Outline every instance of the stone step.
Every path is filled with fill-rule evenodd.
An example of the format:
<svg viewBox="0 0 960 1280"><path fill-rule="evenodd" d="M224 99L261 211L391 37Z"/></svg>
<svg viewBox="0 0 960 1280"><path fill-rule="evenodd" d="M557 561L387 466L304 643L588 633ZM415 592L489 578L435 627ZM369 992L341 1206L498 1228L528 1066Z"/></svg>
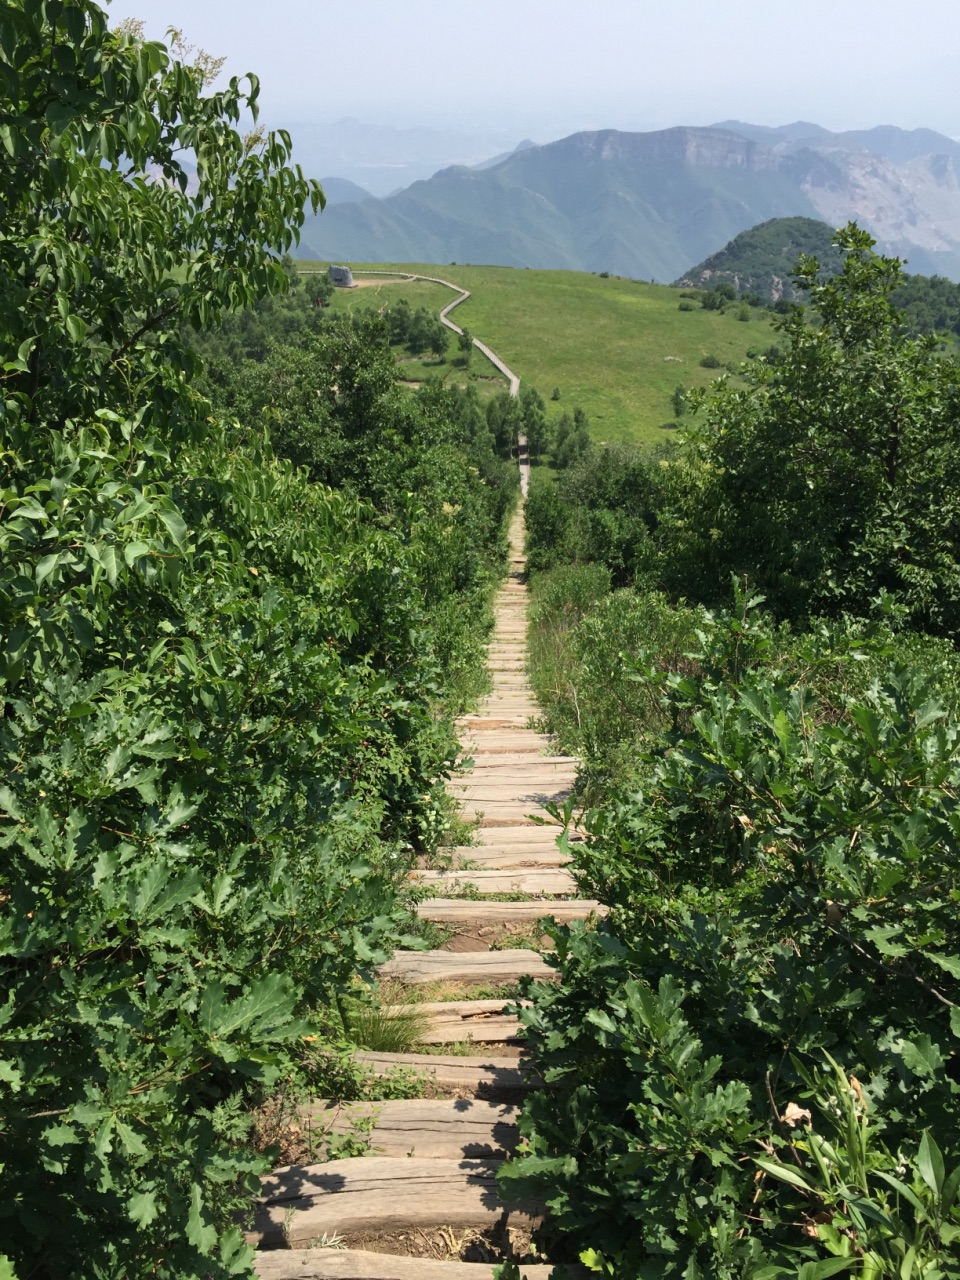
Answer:
<svg viewBox="0 0 960 1280"><path fill-rule="evenodd" d="M607 909L596 900L578 899L558 899L547 901L536 899L517 901L483 900L467 898L429 898L418 904L416 911L419 918L446 924L481 925L488 929L499 925L506 926L533 923L548 916L560 922L607 914Z"/></svg>
<svg viewBox="0 0 960 1280"><path fill-rule="evenodd" d="M348 1135L354 1132L369 1142L369 1154L381 1156L462 1159L502 1158L515 1150L518 1140L516 1122L518 1107L509 1104L477 1100L429 1099L406 1099L390 1101L333 1103L321 1100L304 1106L300 1112L314 1134Z"/></svg>
<svg viewBox="0 0 960 1280"><path fill-rule="evenodd" d="M495 1226L506 1215L517 1225L535 1223L543 1216L543 1206L531 1201L505 1204L497 1184L497 1173L503 1162L497 1159L471 1160L379 1157L367 1156L279 1169L262 1179L262 1193L256 1208L253 1228L245 1238L268 1247L310 1245L321 1237L397 1230L406 1228Z"/></svg>
<svg viewBox="0 0 960 1280"><path fill-rule="evenodd" d="M573 876L566 870L524 870L514 871L490 869L480 870L426 871L415 874L416 882L453 892L468 887L489 894L521 892L531 895L573 895L576 891L576 884Z"/></svg>
<svg viewBox="0 0 960 1280"><path fill-rule="evenodd" d="M448 982L469 985L490 985L511 984L528 975L544 980L555 979L556 971L549 966L538 953L524 949L454 953L440 950L430 951L397 951L391 959L379 967L381 977L392 978L411 985L417 985L436 982Z"/></svg>
<svg viewBox="0 0 960 1280"><path fill-rule="evenodd" d="M426 1259L416 1256L402 1256L362 1250L334 1248L300 1248L257 1252L254 1265L258 1280L493 1280L495 1264ZM523 1264L520 1273L527 1280L549 1280L558 1274L582 1275L580 1269L559 1274L550 1264Z"/></svg>

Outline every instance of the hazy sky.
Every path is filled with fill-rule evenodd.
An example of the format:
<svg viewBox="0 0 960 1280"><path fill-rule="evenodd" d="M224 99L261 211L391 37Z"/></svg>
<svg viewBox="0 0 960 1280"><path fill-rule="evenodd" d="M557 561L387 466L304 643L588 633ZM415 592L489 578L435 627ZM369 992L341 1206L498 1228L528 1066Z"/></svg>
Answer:
<svg viewBox="0 0 960 1280"><path fill-rule="evenodd" d="M581 128L645 129L734 118L767 125L807 119L838 130L887 123L909 128L925 126L960 137L960 2L944 0L657 0L477 0L308 0L112 0L110 18L144 18L148 36L161 39L168 25L181 27L189 41L228 58L227 72L260 74L265 122L331 121L350 114L375 124L453 126L474 132L498 130L544 142Z"/></svg>

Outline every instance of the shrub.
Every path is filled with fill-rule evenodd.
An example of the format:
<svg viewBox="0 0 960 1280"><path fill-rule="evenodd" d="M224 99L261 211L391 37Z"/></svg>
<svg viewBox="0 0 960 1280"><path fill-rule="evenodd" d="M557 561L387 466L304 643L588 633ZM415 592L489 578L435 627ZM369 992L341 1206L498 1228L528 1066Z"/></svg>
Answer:
<svg viewBox="0 0 960 1280"><path fill-rule="evenodd" d="M960 1035L960 923L952 904L959 893L955 797L960 780L960 729L935 702L927 676L898 662L891 651L839 629L787 643L743 603L737 613L703 624L694 669L671 674L638 660L633 675L662 706L667 728L660 744L638 745L640 776L607 807L587 814L588 847L579 855L579 886L612 906L608 922L553 929L559 984L534 987L535 1007L522 1013L535 1060L551 1085L527 1104L520 1124L529 1149L502 1172L513 1190L543 1195L559 1228L588 1264L609 1275L761 1277L836 1273L901 1276L911 1247L911 1274L956 1275L960 1148L955 1061ZM865 689L857 673L866 659L876 676Z"/></svg>

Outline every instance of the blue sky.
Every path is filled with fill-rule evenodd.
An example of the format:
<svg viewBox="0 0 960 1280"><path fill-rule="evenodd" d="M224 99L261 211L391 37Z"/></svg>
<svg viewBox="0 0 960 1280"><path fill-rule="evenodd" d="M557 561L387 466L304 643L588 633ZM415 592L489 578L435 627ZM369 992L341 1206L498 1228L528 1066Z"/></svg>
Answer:
<svg viewBox="0 0 960 1280"><path fill-rule="evenodd" d="M909 127L925 126L960 137L960 5L954 0L927 0L923 5L877 0L593 0L481 0L471 7L461 0L133 0L112 0L110 16L144 18L148 36L162 38L168 24L180 27L189 41L228 58L228 72L256 71L261 76L263 113L268 124L355 116L375 124L443 126L547 141L580 128L654 128L735 118L770 125L804 118L838 130L886 123Z"/></svg>

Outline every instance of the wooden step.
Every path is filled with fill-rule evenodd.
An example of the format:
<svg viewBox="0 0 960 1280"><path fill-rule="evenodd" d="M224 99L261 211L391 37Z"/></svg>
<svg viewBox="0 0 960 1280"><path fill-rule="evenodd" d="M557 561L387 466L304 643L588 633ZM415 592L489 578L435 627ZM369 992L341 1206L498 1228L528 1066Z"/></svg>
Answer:
<svg viewBox="0 0 960 1280"><path fill-rule="evenodd" d="M451 779L449 786L462 788L476 785L513 784L524 782L528 785L543 780L555 784L559 782L573 782L576 778L577 766L566 758L533 757L524 759L519 753L512 762L490 757L475 759L471 769Z"/></svg>
<svg viewBox="0 0 960 1280"><path fill-rule="evenodd" d="M539 827L537 812L538 806L536 802L517 802L513 804L495 804L483 801L464 802L462 813L470 820L478 820L481 829L488 828L494 829L498 828Z"/></svg>
<svg viewBox="0 0 960 1280"><path fill-rule="evenodd" d="M457 953L442 951L397 951L391 959L379 968L380 975L414 985L436 982L447 982L474 985L488 985L511 984L528 975L544 980L556 979L556 972L535 952L523 949L513 949L508 951Z"/></svg>
<svg viewBox="0 0 960 1280"><path fill-rule="evenodd" d="M572 899L509 901L481 900L466 898L429 898L418 904L416 911L419 918L452 925L481 925L486 929L494 929L498 926L532 924L545 917L551 917L559 922L585 918L591 915L607 915L607 909L596 900Z"/></svg>
<svg viewBox="0 0 960 1280"><path fill-rule="evenodd" d="M575 777L580 762L577 758L560 755L537 755L521 751L511 752L504 751L491 753L478 752L472 756L472 766L469 773L465 773L459 780L504 775L510 777L540 777L543 770L551 770L551 776L559 773L563 776Z"/></svg>
<svg viewBox="0 0 960 1280"><path fill-rule="evenodd" d="M357 1050L352 1057L365 1069L375 1076L386 1076L399 1071L412 1071L424 1079L429 1089L438 1093L492 1100L510 1101L540 1087L542 1083L518 1056L488 1053L481 1056L470 1056L381 1052Z"/></svg>
<svg viewBox="0 0 960 1280"><path fill-rule="evenodd" d="M259 1280L493 1280L495 1264L425 1259L415 1256L399 1256L361 1250L332 1248L324 1249L307 1248L294 1250L280 1249L257 1253L254 1266ZM520 1273L527 1280L550 1280L555 1274L552 1264L523 1264Z"/></svg>
<svg viewBox="0 0 960 1280"><path fill-rule="evenodd" d="M544 753L533 755L526 751L511 752L507 751L496 752L478 751L470 757L473 762L470 774L465 776L476 776L482 772L501 771L511 776L526 776L546 768L563 770L574 774L580 763L579 758L565 755Z"/></svg>
<svg viewBox="0 0 960 1280"><path fill-rule="evenodd" d="M522 892L533 897L537 895L573 895L577 892L574 878L568 871L551 869L507 871L496 869L428 871L415 873L416 882L451 892L468 887L490 894Z"/></svg>
<svg viewBox="0 0 960 1280"><path fill-rule="evenodd" d="M549 736L532 730L507 728L477 728L465 732L461 747L461 755L478 755L482 753L517 752L543 754L551 749L551 740ZM463 728L463 720L459 725Z"/></svg>
<svg viewBox="0 0 960 1280"><path fill-rule="evenodd" d="M372 1156L281 1168L262 1179L262 1189L248 1241L271 1247L309 1247L321 1237L444 1225L452 1227L494 1226L507 1214L516 1224L536 1222L543 1216L543 1206L532 1201L503 1204L497 1184L497 1173L503 1161L378 1157Z"/></svg>
<svg viewBox="0 0 960 1280"><path fill-rule="evenodd" d="M503 1158L515 1150L519 1139L516 1122L519 1107L509 1104L479 1100L429 1099L405 1099L391 1101L338 1103L319 1101L302 1106L300 1113L314 1133L342 1135L357 1134L369 1142L369 1154L399 1158L414 1157L452 1159Z"/></svg>
<svg viewBox="0 0 960 1280"><path fill-rule="evenodd" d="M528 810L537 810L549 802L561 804L571 792L575 779L561 774L553 777L547 775L539 779L528 776L517 778L511 783L497 776L491 778L482 776L457 782L448 789L459 802L462 809L483 806L491 811L510 804L518 804Z"/></svg>
<svg viewBox="0 0 960 1280"><path fill-rule="evenodd" d="M570 856L560 851L553 843L510 846L497 845L483 846L467 846L451 850L454 867L469 863L475 864L475 868L464 874L475 874L486 871L493 873L502 871L511 875L542 868L554 869L566 866L571 862ZM495 828L487 830L494 832Z"/></svg>
<svg viewBox="0 0 960 1280"><path fill-rule="evenodd" d="M503 1044L517 1042L520 1025L518 1016L504 1013L505 1000L493 1000L425 1002L412 1005L385 1006L387 1014L405 1014L412 1009L428 1018L428 1028L420 1038L421 1044L454 1044L458 1043Z"/></svg>
<svg viewBox="0 0 960 1280"><path fill-rule="evenodd" d="M530 716L467 716L459 722L463 728L472 728L472 730L484 730L484 728L497 728L501 730L505 728L525 728Z"/></svg>
<svg viewBox="0 0 960 1280"><path fill-rule="evenodd" d="M495 845L499 847L515 846L521 844L527 846L554 847L562 829L551 820L531 826L525 823L520 823L514 826L505 825L498 831L487 831L482 828L473 833L479 846Z"/></svg>

